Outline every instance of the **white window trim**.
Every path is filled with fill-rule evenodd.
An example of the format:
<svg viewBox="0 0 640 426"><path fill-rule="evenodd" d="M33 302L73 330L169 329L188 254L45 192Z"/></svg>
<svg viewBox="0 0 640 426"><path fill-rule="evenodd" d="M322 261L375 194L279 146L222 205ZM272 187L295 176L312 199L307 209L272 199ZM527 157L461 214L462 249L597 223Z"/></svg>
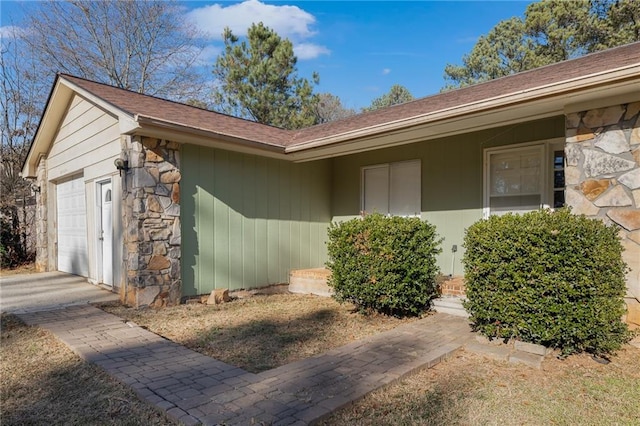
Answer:
<svg viewBox="0 0 640 426"><path fill-rule="evenodd" d="M365 211L365 174L367 170L386 167L388 175L388 181L390 184L390 176L391 166L393 165L405 163L418 163L420 172L419 179L420 189L419 187L420 197L419 204L420 206L419 211L412 215L407 215L404 217L420 217L422 208L422 159L410 159L412 160L407 160L384 163L374 164L361 167L360 180L360 214L362 215ZM391 210L390 201L388 199L388 210ZM389 189L388 196L390 199L391 194ZM392 214L388 213L389 217Z"/></svg>
<svg viewBox="0 0 640 426"><path fill-rule="evenodd" d="M490 179L489 181L490 166L489 159L491 155L507 152L518 149L524 149L534 147L543 147L543 157L545 160L542 165L541 170L543 177L541 184L544 190L541 196L541 203L540 208L549 208L553 203L553 181L551 176L553 155L555 150L564 149L565 143L565 139L561 137L525 143L501 146L489 148L485 148L483 152L483 218L487 219L490 215Z"/></svg>

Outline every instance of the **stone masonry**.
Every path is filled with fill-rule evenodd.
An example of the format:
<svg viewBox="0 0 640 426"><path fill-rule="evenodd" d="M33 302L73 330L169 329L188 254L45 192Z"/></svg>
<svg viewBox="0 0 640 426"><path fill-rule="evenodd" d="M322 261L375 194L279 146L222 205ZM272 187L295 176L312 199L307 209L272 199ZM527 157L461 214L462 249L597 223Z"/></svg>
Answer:
<svg viewBox="0 0 640 426"><path fill-rule="evenodd" d="M37 272L44 272L49 270L48 257L48 235L47 228L48 224L47 215L47 200L48 196L47 191L47 176L46 159L43 155L39 161L36 177L36 184L40 189L40 193L36 195L36 216L35 220L36 236L36 252L35 267Z"/></svg>
<svg viewBox="0 0 640 426"><path fill-rule="evenodd" d="M123 180L124 264L125 284L121 290L121 298L123 302L136 307L149 306L166 306L180 303L182 285L180 268L181 248L180 213L180 145L175 142L143 137L123 138L123 148L128 154L129 168Z"/></svg>
<svg viewBox="0 0 640 426"><path fill-rule="evenodd" d="M632 325L640 326L640 117L640 102L619 105L567 114L566 119L566 203L572 207L574 213L601 219L607 223L614 223L619 226L621 241L624 248L623 258L631 270L627 276L627 295L626 300L628 308L627 322Z"/></svg>

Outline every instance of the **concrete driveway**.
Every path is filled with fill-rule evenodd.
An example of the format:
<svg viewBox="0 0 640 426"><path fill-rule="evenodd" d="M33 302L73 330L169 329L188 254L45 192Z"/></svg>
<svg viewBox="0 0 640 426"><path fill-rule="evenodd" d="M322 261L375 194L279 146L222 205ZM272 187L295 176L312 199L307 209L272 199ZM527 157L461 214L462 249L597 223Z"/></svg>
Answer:
<svg viewBox="0 0 640 426"><path fill-rule="evenodd" d="M99 302L114 301L119 299L118 295L95 285L88 283L86 278L58 272L47 272L30 274L6 276L0 276L0 312L24 313L50 310L68 306Z"/></svg>

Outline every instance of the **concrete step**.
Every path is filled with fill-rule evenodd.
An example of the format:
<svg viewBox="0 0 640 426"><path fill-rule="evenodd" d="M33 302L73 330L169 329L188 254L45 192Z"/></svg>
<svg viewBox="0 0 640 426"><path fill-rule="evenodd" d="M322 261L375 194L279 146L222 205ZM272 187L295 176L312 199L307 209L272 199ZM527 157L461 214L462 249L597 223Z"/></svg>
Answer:
<svg viewBox="0 0 640 426"><path fill-rule="evenodd" d="M469 315L462 305L464 299L460 297L450 296L445 296L433 300L433 308L436 312L443 313L463 317L469 317Z"/></svg>

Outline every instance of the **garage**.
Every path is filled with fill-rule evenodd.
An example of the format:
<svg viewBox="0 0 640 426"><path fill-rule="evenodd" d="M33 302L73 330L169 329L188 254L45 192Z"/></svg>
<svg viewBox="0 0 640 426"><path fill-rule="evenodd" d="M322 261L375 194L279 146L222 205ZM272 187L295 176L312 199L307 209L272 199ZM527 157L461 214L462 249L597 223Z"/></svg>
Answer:
<svg viewBox="0 0 640 426"><path fill-rule="evenodd" d="M58 270L81 276L88 277L88 269L87 229L85 192L83 176L74 176L57 184L57 253Z"/></svg>

